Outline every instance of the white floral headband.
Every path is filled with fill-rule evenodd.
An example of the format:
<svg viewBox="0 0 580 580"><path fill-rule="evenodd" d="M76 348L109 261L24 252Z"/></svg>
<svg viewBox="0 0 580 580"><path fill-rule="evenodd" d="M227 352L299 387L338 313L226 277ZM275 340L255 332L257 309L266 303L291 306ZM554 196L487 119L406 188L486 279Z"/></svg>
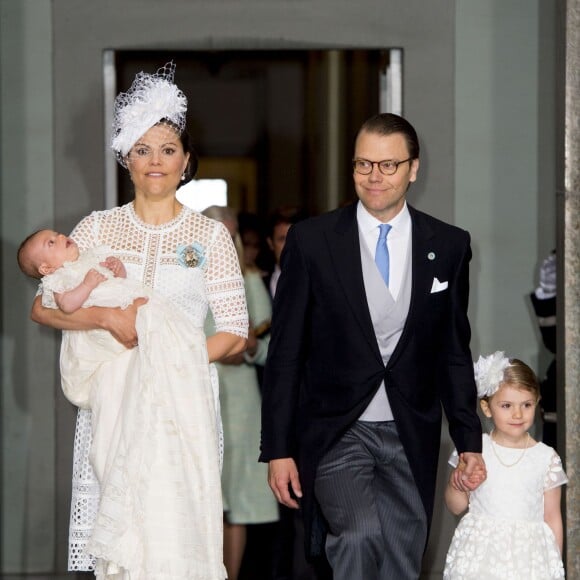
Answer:
<svg viewBox="0 0 580 580"><path fill-rule="evenodd" d="M125 158L134 144L152 127L163 119L169 120L175 127L177 133L181 136L186 124L187 99L184 94L174 83L174 76L176 66L173 62L169 62L154 74L139 72L127 92L119 94L115 99L113 129L112 147L120 164L126 167Z"/></svg>
<svg viewBox="0 0 580 580"><path fill-rule="evenodd" d="M510 359L506 358L503 351L498 351L486 357L480 356L478 360L474 365L475 382L476 382L478 397L480 398L492 396L499 388L500 383L504 380L504 372L507 367L511 366Z"/></svg>

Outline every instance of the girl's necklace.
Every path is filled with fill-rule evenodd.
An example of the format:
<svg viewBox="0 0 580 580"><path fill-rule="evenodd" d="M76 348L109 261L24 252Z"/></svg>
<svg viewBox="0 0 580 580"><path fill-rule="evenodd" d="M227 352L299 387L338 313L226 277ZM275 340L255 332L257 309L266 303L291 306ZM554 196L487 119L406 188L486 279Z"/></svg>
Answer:
<svg viewBox="0 0 580 580"><path fill-rule="evenodd" d="M523 458L528 448L530 440L531 439L529 433L527 433L526 443L524 448L522 452L515 462L509 464L504 462L501 458L496 448L496 444L493 438L493 429L490 434L491 446L494 454L501 465L508 468L512 467L518 464Z"/></svg>

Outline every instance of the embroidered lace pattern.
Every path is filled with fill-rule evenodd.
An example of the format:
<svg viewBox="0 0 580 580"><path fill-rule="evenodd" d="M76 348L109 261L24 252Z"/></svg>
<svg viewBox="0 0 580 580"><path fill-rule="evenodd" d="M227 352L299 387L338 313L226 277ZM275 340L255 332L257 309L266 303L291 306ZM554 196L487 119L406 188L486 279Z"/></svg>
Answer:
<svg viewBox="0 0 580 580"><path fill-rule="evenodd" d="M68 567L69 571L84 570L93 570L95 565L95 559L86 554L84 550L91 533L98 509L99 499L99 485L88 459L88 451L92 442L91 419L91 412L80 409L78 415L75 435L72 480L72 494L69 530L69 546Z"/></svg>
<svg viewBox="0 0 580 580"><path fill-rule="evenodd" d="M216 330L231 333L243 337L247 337L247 311L243 284L236 252L229 234L223 225L185 207L173 221L157 226L152 226L141 221L135 213L131 203L121 207L93 213L82 220L71 234L82 250L103 245L108 246L113 254L124 262L128 277L140 281L154 288L168 299L202 330L209 306L216 322ZM98 508L99 486L88 459L91 441L91 411L79 410L75 439L70 529L69 570L94 570L94 559L83 552L90 536ZM186 267L179 264L176 249L179 245L188 245L195 242L204 248L206 259L202 267ZM215 369L211 368L211 374L216 408L219 414L218 390ZM223 435L220 431L220 457L223 457Z"/></svg>

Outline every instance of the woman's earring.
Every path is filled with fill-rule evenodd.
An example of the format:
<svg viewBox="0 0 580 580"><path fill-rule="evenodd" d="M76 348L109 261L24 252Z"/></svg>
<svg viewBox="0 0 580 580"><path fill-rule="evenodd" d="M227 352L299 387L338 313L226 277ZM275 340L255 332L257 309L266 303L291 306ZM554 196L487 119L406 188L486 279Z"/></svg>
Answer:
<svg viewBox="0 0 580 580"><path fill-rule="evenodd" d="M185 181L186 177L186 176L185 172L184 172L181 177L181 181Z"/></svg>

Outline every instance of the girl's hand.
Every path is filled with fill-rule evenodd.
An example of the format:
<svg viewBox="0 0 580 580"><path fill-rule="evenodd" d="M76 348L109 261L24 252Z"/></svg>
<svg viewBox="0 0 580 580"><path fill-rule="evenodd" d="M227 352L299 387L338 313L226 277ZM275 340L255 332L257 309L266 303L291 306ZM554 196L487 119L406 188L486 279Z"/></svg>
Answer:
<svg viewBox="0 0 580 580"><path fill-rule="evenodd" d="M114 277L121 278L126 278L126 270L124 265L122 261L116 257L110 255L107 259L99 264L108 269L113 273Z"/></svg>
<svg viewBox="0 0 580 580"><path fill-rule="evenodd" d="M93 289L106 280L106 276L100 273L95 269L90 269L84 277L83 284L92 290Z"/></svg>
<svg viewBox="0 0 580 580"><path fill-rule="evenodd" d="M467 492L472 491L478 487L486 478L487 474L484 461L480 453L476 453L466 452L459 455L459 463L457 468L452 475L453 479L452 484L457 490Z"/></svg>
<svg viewBox="0 0 580 580"><path fill-rule="evenodd" d="M457 467L452 471L450 476L449 483L456 491L463 492L468 492L470 489L466 488L463 482L465 463L461 461L460 462Z"/></svg>
<svg viewBox="0 0 580 580"><path fill-rule="evenodd" d="M466 473L467 464L464 458L464 454L460 454L457 468L452 472L449 483L458 491L467 492L472 491L478 487L486 478L486 471L484 465L477 463L473 468L470 474Z"/></svg>
<svg viewBox="0 0 580 580"><path fill-rule="evenodd" d="M469 490L465 488L463 482L465 463L460 461L459 465L451 472L448 483L445 489L445 494L444 496L446 505L450 512L456 515L460 515L468 508L469 502Z"/></svg>

